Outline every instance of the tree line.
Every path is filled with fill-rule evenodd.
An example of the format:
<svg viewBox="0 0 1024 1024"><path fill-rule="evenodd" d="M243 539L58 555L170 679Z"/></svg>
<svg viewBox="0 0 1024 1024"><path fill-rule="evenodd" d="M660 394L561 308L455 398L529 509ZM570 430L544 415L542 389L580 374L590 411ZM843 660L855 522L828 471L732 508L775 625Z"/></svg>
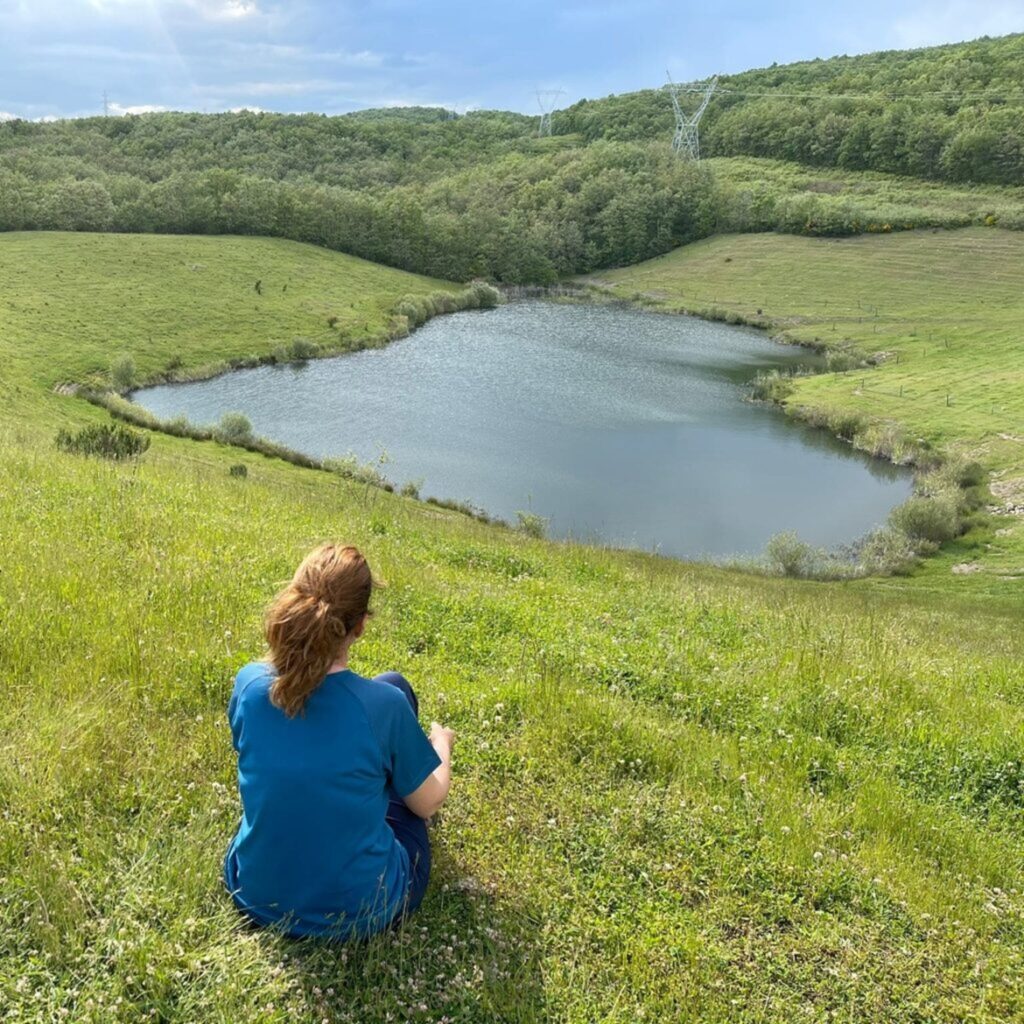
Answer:
<svg viewBox="0 0 1024 1024"><path fill-rule="evenodd" d="M0 231L33 229L271 235L313 243L404 269L458 281L479 277L510 283L549 283L560 276L640 261L717 231L774 230L833 235L915 226L971 223L972 216L923 209L872 208L861 199L787 186L782 174L754 183L675 159L670 152L671 113L665 93L653 90L576 105L555 115L555 136L537 139L535 119L509 112L479 111L460 117L431 108L363 112L340 117L242 112L227 114L166 113L41 123L14 120L0 123ZM810 62L727 78L702 127L703 150L788 160L793 163L985 182L1024 181L1024 103L1011 103L1011 85L1021 63L1024 35L922 51ZM923 100L885 98L884 92L918 91ZM1006 102L964 100L983 91ZM1022 226L992 215L987 222Z"/></svg>

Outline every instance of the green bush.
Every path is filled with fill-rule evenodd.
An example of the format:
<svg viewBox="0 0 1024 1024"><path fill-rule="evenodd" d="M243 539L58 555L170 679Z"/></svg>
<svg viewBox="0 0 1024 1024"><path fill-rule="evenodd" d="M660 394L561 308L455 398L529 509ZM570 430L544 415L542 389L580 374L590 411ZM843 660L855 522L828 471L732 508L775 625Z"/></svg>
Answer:
<svg viewBox="0 0 1024 1024"><path fill-rule="evenodd" d="M136 368L133 358L127 354L121 354L113 359L110 366L110 377L115 389L121 392L131 390L136 383Z"/></svg>
<svg viewBox="0 0 1024 1024"><path fill-rule="evenodd" d="M885 459L899 465L908 465L914 462L917 454L917 447L901 426L891 421L876 421L867 425L857 433L855 440L857 447L868 452L877 457Z"/></svg>
<svg viewBox="0 0 1024 1024"><path fill-rule="evenodd" d="M229 476L239 478L243 478L247 477L248 473L246 465L242 464L234 464L229 467Z"/></svg>
<svg viewBox="0 0 1024 1024"><path fill-rule="evenodd" d="M252 426L250 420L242 412L228 412L223 415L214 429L214 438L224 444L242 444L251 443L254 439Z"/></svg>
<svg viewBox="0 0 1024 1024"><path fill-rule="evenodd" d="M508 526L504 521L489 515L486 511L470 502L453 499L447 499L430 496L425 499L426 503L435 507L457 512L482 522L497 525Z"/></svg>
<svg viewBox="0 0 1024 1024"><path fill-rule="evenodd" d="M441 291L437 291L430 294L430 300L434 309L435 315L449 313L457 311L459 307L455 296L448 292Z"/></svg>
<svg viewBox="0 0 1024 1024"><path fill-rule="evenodd" d="M865 422L858 413L847 411L841 411L829 418L827 425L832 431L845 440L852 441L865 427Z"/></svg>
<svg viewBox="0 0 1024 1024"><path fill-rule="evenodd" d="M864 572L874 575L888 575L905 573L913 564L916 558L916 554L913 543L905 532L892 526L887 526L873 532L865 540L858 551L860 563Z"/></svg>
<svg viewBox="0 0 1024 1024"><path fill-rule="evenodd" d="M402 485L399 492L402 496L418 500L420 497L420 493L423 482L422 478L417 480L411 480Z"/></svg>
<svg viewBox="0 0 1024 1024"><path fill-rule="evenodd" d="M117 424L99 424L87 426L74 433L62 428L56 435L55 443L60 450L75 454L100 457L117 461L138 457L150 447L150 436Z"/></svg>
<svg viewBox="0 0 1024 1024"><path fill-rule="evenodd" d="M473 308L487 309L496 307L501 301L501 294L497 288L482 280L474 280L466 290L470 303Z"/></svg>
<svg viewBox="0 0 1024 1024"><path fill-rule="evenodd" d="M847 372L858 367L862 364L862 358L852 351L847 349L833 349L826 354L826 366L829 372Z"/></svg>
<svg viewBox="0 0 1024 1024"><path fill-rule="evenodd" d="M818 552L792 532L785 532L774 535L768 542L765 549L765 559L770 570L779 575L794 578L806 578L813 575L818 559Z"/></svg>
<svg viewBox="0 0 1024 1024"><path fill-rule="evenodd" d="M928 493L933 493L943 490L978 487L987 482L987 472L978 462L955 458L942 464L920 479L918 489Z"/></svg>
<svg viewBox="0 0 1024 1024"><path fill-rule="evenodd" d="M394 313L389 317L388 326L388 338L391 340L396 340L407 337L410 333L410 322L407 316Z"/></svg>
<svg viewBox="0 0 1024 1024"><path fill-rule="evenodd" d="M292 360L301 362L313 358L319 354L320 350L318 345L306 338L297 337L293 341L290 347L290 355Z"/></svg>
<svg viewBox="0 0 1024 1024"><path fill-rule="evenodd" d="M988 477L985 468L979 463L975 461L966 461L957 465L957 481L960 486L965 488L979 486L986 483Z"/></svg>
<svg viewBox="0 0 1024 1024"><path fill-rule="evenodd" d="M406 294L393 306L391 312L397 316L405 317L408 323L409 329L415 329L434 316L466 309L479 309L492 308L501 303L501 294L497 289L483 280L474 280L466 288L455 294L438 290L428 295Z"/></svg>
<svg viewBox="0 0 1024 1024"><path fill-rule="evenodd" d="M395 306L393 310L397 315L404 316L407 320L410 328L416 327L422 324L423 320L422 312L420 306L410 297L406 297L399 301Z"/></svg>
<svg viewBox="0 0 1024 1024"><path fill-rule="evenodd" d="M538 539L543 539L546 535L549 519L531 511L516 511L517 529L529 536Z"/></svg>
<svg viewBox="0 0 1024 1024"><path fill-rule="evenodd" d="M343 456L325 459L323 463L323 468L344 478L356 482L388 489L392 487L374 463L360 463L356 455L351 452Z"/></svg>
<svg viewBox="0 0 1024 1024"><path fill-rule="evenodd" d="M940 544L958 535L960 527L959 513L956 498L946 493L933 496L916 495L894 510L890 517L891 525L906 535L911 541Z"/></svg>
<svg viewBox="0 0 1024 1024"><path fill-rule="evenodd" d="M793 386L790 377L782 374L778 369L758 373L752 383L752 398L759 401L765 401L780 403L793 392Z"/></svg>
<svg viewBox="0 0 1024 1024"><path fill-rule="evenodd" d="M181 437L190 437L195 436L195 428L184 415L179 416L163 421L159 428L171 435Z"/></svg>

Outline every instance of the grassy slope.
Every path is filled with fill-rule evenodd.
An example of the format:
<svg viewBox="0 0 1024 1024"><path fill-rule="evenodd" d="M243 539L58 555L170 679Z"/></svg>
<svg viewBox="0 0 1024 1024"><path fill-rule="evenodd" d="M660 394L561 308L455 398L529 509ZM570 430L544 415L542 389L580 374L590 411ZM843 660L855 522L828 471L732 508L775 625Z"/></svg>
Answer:
<svg viewBox="0 0 1024 1024"><path fill-rule="evenodd" d="M793 162L752 157L717 157L704 161L722 185L754 195L765 192L796 199L821 194L847 201L855 208L871 211L868 220L881 227L887 222L895 231L904 230L908 225L958 227L984 223L987 218L1019 230L1024 224L1024 187L966 184L923 180L901 175L801 165Z"/></svg>
<svg viewBox="0 0 1024 1024"><path fill-rule="evenodd" d="M329 350L346 350L385 336L389 310L403 294L453 288L448 284L287 240L226 237L54 234L29 232L0 235L0 328L2 332L7 388L22 383L47 389L62 381L105 377L114 355L130 353L142 377L162 374L177 359L199 352L204 366L216 365L228 359L264 354L301 336ZM338 317L335 327L328 326L328 317Z"/></svg>
<svg viewBox="0 0 1024 1024"><path fill-rule="evenodd" d="M1013 617L967 596L865 594L849 588L757 579L635 555L538 542L318 473L217 446L158 436L139 466L114 466L57 454L50 443L55 422L99 416L98 410L51 392L49 384L94 365L77 354L74 332L50 335L25 300L9 259L0 259L5 312L0 349L10 401L0 408L0 677L0 1003L10 1020L138 1021L197 1021L570 1020L1012 1020L1024 1013L1024 807L1024 641ZM426 717L446 718L460 731L456 793L436 835L436 881L420 915L399 935L347 950L289 943L241 927L219 887L220 856L235 823L234 766L223 711L232 672L260 650L258 622L262 604L309 544L331 534L360 543L389 584L356 668L402 667L419 685ZM0 247L37 245L38 269L58 257L81 283L104 271L97 238L49 238L60 254L31 239L0 239ZM184 297L158 264L156 276L133 273L121 285L149 292L148 303L214 309L225 299L202 275ZM213 332L180 332L152 365L175 353L191 368L225 357L232 345ZM291 331L300 311L283 304L278 322L235 317L237 354ZM174 245L204 244L224 269L264 242L173 239ZM340 272L324 286L344 290L352 262L330 255ZM87 318L118 324L115 310L95 300ZM118 331L117 348L143 349L141 337ZM364 286L385 302L385 277L370 275ZM143 249L171 243L156 238L123 240ZM244 481L226 475L236 461L250 466Z"/></svg>
<svg viewBox="0 0 1024 1024"><path fill-rule="evenodd" d="M664 308L700 311L715 308L755 318L760 310L792 339L836 345L852 340L863 350L890 354L876 369L822 375L798 381L789 405L849 410L904 424L916 435L979 460L991 470L1001 504L1021 505L1024 498L1024 341L1019 330L1024 314L1024 234L975 227L953 232L920 232L823 240L769 234L715 237L631 268L597 274L590 278L624 297L640 296ZM955 562L976 561L987 571L969 582L1007 594L1018 592L1024 568L1024 521L1020 515L1001 516L994 534L950 546L946 556L927 565L923 578L930 585L945 583Z"/></svg>

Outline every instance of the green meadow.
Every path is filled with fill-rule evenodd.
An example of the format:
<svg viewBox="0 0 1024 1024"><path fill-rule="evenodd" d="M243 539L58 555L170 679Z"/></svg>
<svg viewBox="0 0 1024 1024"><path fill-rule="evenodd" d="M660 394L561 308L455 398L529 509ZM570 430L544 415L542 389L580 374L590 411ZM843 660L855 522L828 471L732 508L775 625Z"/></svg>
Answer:
<svg viewBox="0 0 1024 1024"><path fill-rule="evenodd" d="M403 294L455 289L452 285L287 240L216 237L14 232L0 237L0 271L3 275L0 314L6 387L26 400L63 382L108 382L111 362L120 355L130 355L141 378L151 379L227 369L230 359L258 358L300 340L334 353L386 341L392 307Z"/></svg>
<svg viewBox="0 0 1024 1024"><path fill-rule="evenodd" d="M108 420L107 413L57 388L106 378L113 360L130 354L140 380L195 375L307 339L329 352L383 341L400 298L455 287L292 242L245 238L0 234L0 889L0 1019L21 1022L507 1022L1010 1021L1024 1019L1024 640L1011 566L1021 533L1010 516L973 541L982 572L953 575L945 549L911 579L832 584L789 580L539 539L249 451L155 433L141 459L120 464L58 452L55 431ZM325 536L358 543L387 584L353 666L362 673L400 667L418 686L424 713L457 729L454 794L434 832L435 877L423 909L400 931L355 947L297 943L245 927L222 890L219 864L239 814L225 705L235 670L261 653L260 611L305 551ZM890 416L940 446L974 455L1008 484L1022 475L1019 448L997 436L1020 432L1020 236L980 229L831 241L771 236L716 238L631 270L600 275L617 292L674 308L730 310L773 321L795 339L852 340L864 351L901 353L874 368L796 380L788 402Z"/></svg>

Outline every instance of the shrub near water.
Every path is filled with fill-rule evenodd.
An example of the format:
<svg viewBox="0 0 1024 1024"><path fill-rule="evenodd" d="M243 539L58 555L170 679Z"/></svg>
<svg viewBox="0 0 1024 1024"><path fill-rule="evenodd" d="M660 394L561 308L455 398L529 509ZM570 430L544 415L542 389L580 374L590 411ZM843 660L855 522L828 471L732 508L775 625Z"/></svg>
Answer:
<svg viewBox="0 0 1024 1024"><path fill-rule="evenodd" d="M294 339L289 350L292 361L304 362L318 355L320 351L320 347L315 343L308 339L299 337Z"/></svg>
<svg viewBox="0 0 1024 1024"><path fill-rule="evenodd" d="M486 281L474 280L467 287L456 293L436 291L428 295L406 294L394 306L391 312L405 317L410 328L417 328L436 315L470 309L490 309L500 304L502 297L498 289Z"/></svg>
<svg viewBox="0 0 1024 1024"><path fill-rule="evenodd" d="M149 436L116 424L89 425L74 433L64 429L58 432L55 442L58 448L66 452L100 457L117 461L139 456L149 448L150 444Z"/></svg>
<svg viewBox="0 0 1024 1024"><path fill-rule="evenodd" d="M944 494L933 496L916 495L892 512L891 521L893 525L914 541L935 545L951 539L959 534L959 518L956 500L953 496Z"/></svg>
<svg viewBox="0 0 1024 1024"><path fill-rule="evenodd" d="M795 532L790 531L774 535L766 545L765 556L769 565L780 575L793 578L802 578L812 574L817 554L810 545L800 539Z"/></svg>
<svg viewBox="0 0 1024 1024"><path fill-rule="evenodd" d="M214 431L214 438L224 444L244 444L253 441L253 430L250 420L242 412L227 412L221 418Z"/></svg>
<svg viewBox="0 0 1024 1024"><path fill-rule="evenodd" d="M516 511L517 528L528 536L538 539L544 538L547 532L548 518L531 511Z"/></svg>
<svg viewBox="0 0 1024 1024"><path fill-rule="evenodd" d="M133 387L136 381L136 367L133 359L130 355L124 354L115 358L111 363L110 372L111 381L118 391L128 391Z"/></svg>

